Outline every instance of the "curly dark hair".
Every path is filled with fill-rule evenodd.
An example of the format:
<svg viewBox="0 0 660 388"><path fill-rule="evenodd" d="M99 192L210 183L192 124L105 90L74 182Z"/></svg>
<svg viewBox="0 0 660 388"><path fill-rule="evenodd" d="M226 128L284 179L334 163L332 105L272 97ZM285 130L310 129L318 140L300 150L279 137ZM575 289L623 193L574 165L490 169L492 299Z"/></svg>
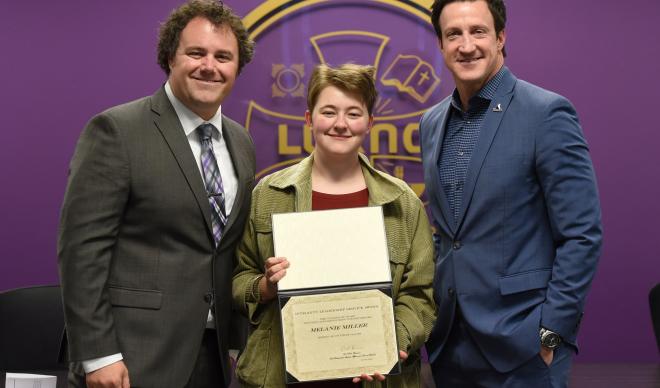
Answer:
<svg viewBox="0 0 660 388"><path fill-rule="evenodd" d="M254 42L249 38L248 33L239 17L228 7L220 1L210 0L191 0L172 11L168 18L161 26L159 33L159 39L157 51L158 64L166 74L170 74L169 64L174 56L179 44L181 32L191 20L197 17L204 17L216 26L225 26L230 27L238 42L239 56L238 73L240 73L244 66L251 61L254 53Z"/></svg>
<svg viewBox="0 0 660 388"><path fill-rule="evenodd" d="M505 29L507 16L506 15L506 7L503 0L484 0L487 4L490 12L494 20L495 33L497 35ZM442 28L441 30L439 19L441 12L445 6L451 3L462 1L478 1L476 0L435 0L431 7L431 23L435 30L437 36L441 41L442 35ZM504 47L503 50L503 54L506 58L506 52Z"/></svg>

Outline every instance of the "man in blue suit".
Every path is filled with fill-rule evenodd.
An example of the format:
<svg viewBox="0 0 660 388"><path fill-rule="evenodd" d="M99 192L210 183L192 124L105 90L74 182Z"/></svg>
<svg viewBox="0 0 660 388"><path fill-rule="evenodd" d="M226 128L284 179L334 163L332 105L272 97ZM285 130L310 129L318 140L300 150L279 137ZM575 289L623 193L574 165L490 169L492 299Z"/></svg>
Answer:
<svg viewBox="0 0 660 388"><path fill-rule="evenodd" d="M594 173L587 146L573 106L567 99L516 78L504 65L506 11L502 0L435 0L432 9L432 21L439 39L440 49L456 84L455 93L427 111L420 123L421 143L426 185L435 229L436 269L434 289L439 318L426 345L437 387L566 387L573 354L577 351L576 338L586 298L600 256L602 235L600 209Z"/></svg>

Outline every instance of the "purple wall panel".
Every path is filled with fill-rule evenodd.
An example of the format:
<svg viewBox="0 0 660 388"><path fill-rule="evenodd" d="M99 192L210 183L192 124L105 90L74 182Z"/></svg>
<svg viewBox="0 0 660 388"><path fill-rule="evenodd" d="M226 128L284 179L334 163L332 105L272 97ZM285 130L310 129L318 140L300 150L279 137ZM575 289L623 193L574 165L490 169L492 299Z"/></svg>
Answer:
<svg viewBox="0 0 660 388"><path fill-rule="evenodd" d="M653 337L648 306L648 290L660 280L660 240L657 236L657 219L660 214L660 181L657 167L660 163L660 127L651 116L660 97L660 80L657 69L660 56L655 20L660 13L660 3L654 0L634 0L625 4L596 0L556 0L551 2L508 0L509 21L507 47L507 64L517 76L563 94L575 104L591 148L601 195L605 233L604 252L587 306L580 337L581 353L577 360L592 362L658 362L658 354ZM180 1L105 1L73 0L62 2L30 2L6 1L0 2L0 31L2 96L0 102L3 140L0 144L1 214L0 290L29 285L58 282L55 249L59 208L64 192L67 167L78 136L88 118L108 107L152 93L165 80L155 61L155 45L158 25ZM243 16L262 2L257 0L227 0ZM442 92L452 88L447 69L437 68L444 80ZM435 42L410 42L411 47L435 50ZM239 111L243 101L231 101L224 112ZM341 22L359 29L364 21L349 18ZM239 78L237 89L250 86L250 77ZM268 51L258 47L257 60ZM244 112L233 118L243 122Z"/></svg>

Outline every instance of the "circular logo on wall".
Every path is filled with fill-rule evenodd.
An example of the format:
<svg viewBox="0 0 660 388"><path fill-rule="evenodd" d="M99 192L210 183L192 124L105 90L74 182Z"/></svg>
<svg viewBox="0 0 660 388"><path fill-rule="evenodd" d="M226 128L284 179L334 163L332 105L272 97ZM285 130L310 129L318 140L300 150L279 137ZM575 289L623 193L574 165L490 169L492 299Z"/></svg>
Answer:
<svg viewBox="0 0 660 388"><path fill-rule="evenodd" d="M424 111L450 93L439 72L443 65L434 30L429 20L431 1L425 0L326 0L288 1L274 0L264 2L247 15L243 20L257 46L255 58L243 71L224 110L235 119L244 118L243 123L254 139L257 150L257 179L280 169L296 163L313 151L311 131L305 124L307 81L314 66L321 63L336 65L348 62L373 65L376 69L375 79L379 97L374 108L374 125L362 148L375 167L406 181L420 197L425 197L419 144L418 123Z"/></svg>

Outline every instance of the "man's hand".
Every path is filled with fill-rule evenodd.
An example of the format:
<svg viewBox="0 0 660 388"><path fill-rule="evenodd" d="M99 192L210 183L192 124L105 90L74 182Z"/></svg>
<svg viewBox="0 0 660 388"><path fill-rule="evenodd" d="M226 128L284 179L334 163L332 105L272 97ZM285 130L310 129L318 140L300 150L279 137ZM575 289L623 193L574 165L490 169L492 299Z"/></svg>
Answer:
<svg viewBox="0 0 660 388"><path fill-rule="evenodd" d="M554 351L544 346L541 346L540 355L544 362L545 362L547 366L550 366L552 363L554 355Z"/></svg>
<svg viewBox="0 0 660 388"><path fill-rule="evenodd" d="M365 373L362 374L358 377L353 378L352 381L355 385L356 384L362 381L366 381L371 382L375 380L380 381L384 381L386 377L376 371L373 375L369 375ZM399 351L399 356L401 361L405 361L408 357L407 353L403 351Z"/></svg>
<svg viewBox="0 0 660 388"><path fill-rule="evenodd" d="M88 388L130 388L130 384L129 380L128 371L123 361L119 361L89 373L86 376L86 383Z"/></svg>
<svg viewBox="0 0 660 388"><path fill-rule="evenodd" d="M265 271L264 275L259 282L259 290L261 298L260 302L263 303L273 299L277 293L277 284L286 274L286 270L290 265L287 259L283 257L270 257L265 262Z"/></svg>

